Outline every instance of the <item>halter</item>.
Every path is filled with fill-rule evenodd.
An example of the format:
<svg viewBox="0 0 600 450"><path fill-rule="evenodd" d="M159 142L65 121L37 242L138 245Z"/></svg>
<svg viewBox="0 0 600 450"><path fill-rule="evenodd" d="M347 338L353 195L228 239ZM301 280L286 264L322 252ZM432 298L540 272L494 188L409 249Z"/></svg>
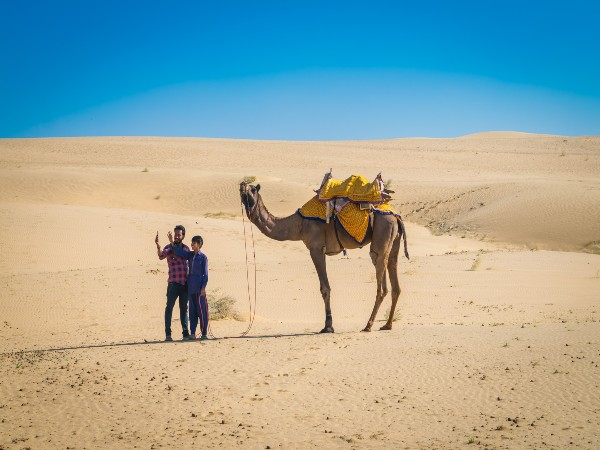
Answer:
<svg viewBox="0 0 600 450"><path fill-rule="evenodd" d="M251 210L249 212L248 196L250 195L247 188L248 185L244 183L245 184L240 184L240 192L246 194L245 197L246 200L245 205L241 197L240 196L240 201L245 208L247 213L248 218L251 219L253 213L259 208L260 210L258 198L256 201ZM242 185L244 188L244 190L242 190Z"/></svg>

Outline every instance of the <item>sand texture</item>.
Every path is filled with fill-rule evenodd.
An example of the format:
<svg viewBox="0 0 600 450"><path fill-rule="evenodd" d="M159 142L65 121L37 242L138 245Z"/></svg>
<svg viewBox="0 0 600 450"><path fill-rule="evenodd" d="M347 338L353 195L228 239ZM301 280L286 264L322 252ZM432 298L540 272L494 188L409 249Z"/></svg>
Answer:
<svg viewBox="0 0 600 450"><path fill-rule="evenodd" d="M483 133L454 139L405 139L378 141L295 142L143 137L138 138L0 139L0 285L0 449L201 448L382 448L595 449L600 441L600 137L570 137L516 133ZM380 171L395 191L393 205L406 222L410 258L398 263L402 292L393 331L379 331L391 302L385 298L372 333L361 333L373 308L377 283L368 247L327 259L335 334L318 334L325 317L317 276L306 247L300 242L270 240L243 220L238 190L241 179L255 176L265 203L275 216L291 215L311 197L330 167L336 179L359 173L372 180ZM182 342L177 306L173 315L174 343L163 342L167 264L157 258L154 237L158 230L162 246L167 243L166 232L179 222L187 226L186 244L194 234L202 234L210 264L209 293L234 298L241 320L212 321L213 341ZM246 268L249 260L250 293L254 293L253 241L256 255L256 319L248 337L231 339L246 330L249 308Z"/></svg>

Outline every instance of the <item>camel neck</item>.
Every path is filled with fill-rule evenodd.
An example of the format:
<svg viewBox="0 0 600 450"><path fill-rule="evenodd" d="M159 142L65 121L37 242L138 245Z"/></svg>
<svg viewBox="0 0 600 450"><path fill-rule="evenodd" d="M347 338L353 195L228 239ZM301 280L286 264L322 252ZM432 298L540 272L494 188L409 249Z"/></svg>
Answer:
<svg viewBox="0 0 600 450"><path fill-rule="evenodd" d="M279 218L272 215L268 210L259 196L257 206L252 214L251 220L263 234L272 239L280 241L295 240L301 240L301 231L302 225L300 216L295 213L287 217Z"/></svg>

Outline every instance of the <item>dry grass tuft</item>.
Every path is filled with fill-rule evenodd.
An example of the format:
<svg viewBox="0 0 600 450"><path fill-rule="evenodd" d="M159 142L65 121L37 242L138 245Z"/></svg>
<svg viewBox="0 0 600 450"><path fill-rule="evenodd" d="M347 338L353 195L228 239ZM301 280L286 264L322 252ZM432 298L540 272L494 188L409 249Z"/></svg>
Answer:
<svg viewBox="0 0 600 450"><path fill-rule="evenodd" d="M391 307L387 309L384 316L386 321L389 320L391 309ZM399 320L400 318L400 317L397 311L394 314L394 316L392 322L395 322Z"/></svg>
<svg viewBox="0 0 600 450"><path fill-rule="evenodd" d="M472 271L476 271L478 268L481 262L481 258L479 257L477 257L472 264L471 268L468 270Z"/></svg>
<svg viewBox="0 0 600 450"><path fill-rule="evenodd" d="M207 294L209 313L210 320L218 320L231 319L241 321L242 319L239 313L235 308L236 302L234 298L228 295L221 295L219 290L215 290L214 292Z"/></svg>
<svg viewBox="0 0 600 450"><path fill-rule="evenodd" d="M208 212L204 214L204 217L211 218L222 218L229 219L235 217L235 214L230 213L222 211L218 211L220 212Z"/></svg>
<svg viewBox="0 0 600 450"><path fill-rule="evenodd" d="M592 242L588 242L583 248L583 251L587 253L591 253L593 254L600 255L600 241L590 241Z"/></svg>

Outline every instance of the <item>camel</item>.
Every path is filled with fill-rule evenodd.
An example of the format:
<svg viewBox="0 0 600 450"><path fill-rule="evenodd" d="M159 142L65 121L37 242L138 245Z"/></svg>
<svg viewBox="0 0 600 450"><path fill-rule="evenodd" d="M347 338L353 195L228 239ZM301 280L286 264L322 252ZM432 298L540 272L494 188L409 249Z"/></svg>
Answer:
<svg viewBox="0 0 600 450"><path fill-rule="evenodd" d="M306 219L295 213L287 217L279 218L269 213L259 193L261 184L254 185L244 182L240 182L240 197L248 218L263 234L272 239L280 241L303 241L309 251L319 278L321 292L325 308L325 325L321 333L334 333L330 299L331 290L326 272L326 255L338 254L345 249L356 249L370 243L370 255L376 270L377 289L374 307L370 317L363 331L370 332L381 304L388 292L386 278L386 271L390 278L392 301L389 317L380 330L391 330L396 306L401 290L398 278L397 268L401 239L404 238L404 254L408 258L405 229L401 218L392 214L384 215L371 212L366 240L360 245L333 220L329 223Z"/></svg>

